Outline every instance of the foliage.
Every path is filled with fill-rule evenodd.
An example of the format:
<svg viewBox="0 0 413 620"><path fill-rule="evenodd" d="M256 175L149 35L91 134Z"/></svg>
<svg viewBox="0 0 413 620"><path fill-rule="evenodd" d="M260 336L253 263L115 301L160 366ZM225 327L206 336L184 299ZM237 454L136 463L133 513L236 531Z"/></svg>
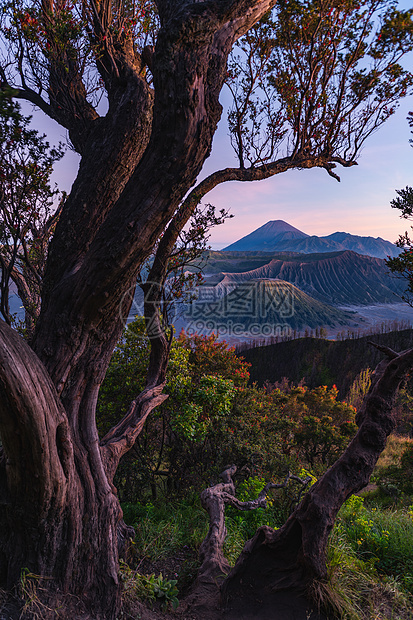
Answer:
<svg viewBox="0 0 413 620"><path fill-rule="evenodd" d="M178 579L178 587L181 592L193 583L199 566L198 553L199 547L208 532L208 518L207 514L200 504L199 494L187 493L185 497L178 501L171 501L166 498L154 502L140 503L128 503L122 505L125 521L134 527L136 534L135 542L133 548L134 556L131 564L138 572L162 572L167 579Z"/></svg>
<svg viewBox="0 0 413 620"><path fill-rule="evenodd" d="M402 250L398 257L388 258L386 262L391 272L396 274L406 280L407 288L403 298L411 306L413 302L411 296L413 292L413 242L407 230L404 234L400 235L396 243ZM401 218L409 219L412 217L413 205L413 188L407 187L401 190L396 190L399 197L393 200L391 203L392 208L396 208L402 211Z"/></svg>
<svg viewBox="0 0 413 620"><path fill-rule="evenodd" d="M154 497L161 488L181 494L192 486L200 490L220 473L225 464L235 462L245 476L283 477L289 469L298 473L303 465L320 473L337 458L355 431L354 408L337 400L337 389L297 387L259 389L255 386L247 387L248 367L225 342L218 342L215 336L188 336L182 333L172 344L166 390L170 397L147 423L129 457L121 464L116 481L122 498L128 501L142 499L149 489ZM100 431L104 433L126 410L133 397L144 386L144 373L148 357L148 344L141 319L130 323L113 358L101 391L98 406ZM283 502L282 515L287 514L293 498L286 493Z"/></svg>
<svg viewBox="0 0 413 620"><path fill-rule="evenodd" d="M102 435L106 434L117 420L125 414L130 403L143 389L145 385L145 374L149 359L149 347L143 319L138 318L126 327L114 352L104 381L100 391L98 407L99 416L99 430Z"/></svg>
<svg viewBox="0 0 413 620"><path fill-rule="evenodd" d="M149 575L145 575L131 570L127 564L121 563L119 573L124 586L124 591L127 597L133 593L138 598L147 601L152 604L159 602L165 611L170 605L175 611L178 608L179 602L177 597L178 593L177 585L177 580L171 580L165 579L161 572L157 577L153 574Z"/></svg>
<svg viewBox="0 0 413 620"><path fill-rule="evenodd" d="M344 620L387 620L391 618L396 618L400 620L410 618L412 602L410 597L402 589L396 580L387 577L383 577L378 574L374 564L367 556L358 554L353 548L347 537L345 527L336 526L333 530L330 540L327 559L328 575L326 582L317 582L313 585L312 592L313 597L327 614L327 617L340 618Z"/></svg>
<svg viewBox="0 0 413 620"><path fill-rule="evenodd" d="M364 398L370 389L371 383L372 370L370 368L362 369L353 382L347 395L346 401L350 405L355 408L356 412L360 407Z"/></svg>
<svg viewBox="0 0 413 620"><path fill-rule="evenodd" d="M272 527L280 526L285 520L285 514L282 515L284 506L280 506L278 502L270 498L267 501L267 508L260 508L250 511L240 511L230 506L226 509L226 526L229 531L235 529L238 533L242 532L241 548L238 547L236 536L230 534L225 543L224 551L229 557L230 561L235 562L235 561L242 549L244 540L252 538L259 526L266 525ZM248 501L256 499L268 481L262 477L256 476L249 476L238 484L236 488L236 497L242 501Z"/></svg>
<svg viewBox="0 0 413 620"><path fill-rule="evenodd" d="M407 435L402 435L393 433L387 438L386 446L378 460L374 472L375 475L392 465L400 465L401 458L408 447L413 444L413 439Z"/></svg>
<svg viewBox="0 0 413 620"><path fill-rule="evenodd" d="M241 168L272 162L280 152L289 157L329 156L330 162L324 166L331 175L336 161L350 166L367 137L395 112L397 99L411 91L412 76L398 64L402 56L412 48L413 34L411 11L399 12L394 3L383 0L328 2L313 0L302 2L278 1L274 10L252 28L238 43L239 53L234 52L229 67L227 83L233 97L233 105L228 118L232 144Z"/></svg>
<svg viewBox="0 0 413 620"><path fill-rule="evenodd" d="M161 488L183 493L191 486L201 489L219 474L227 463L234 462L248 476L284 476L289 469L298 472L304 465L320 473L337 458L355 431L355 409L337 400L337 389L297 387L260 389L255 386L247 387L248 367L225 342L218 342L216 336L202 337L197 335L190 337L182 333L172 344L165 391L169 394L169 398L147 423L129 457L121 465L116 481L123 500L134 501L145 488L155 495ZM129 325L112 359L98 402L98 423L102 435L125 412L130 402L144 385L144 375L148 357L148 345L142 321L138 320ZM283 512L292 498L285 497Z"/></svg>
<svg viewBox="0 0 413 620"><path fill-rule="evenodd" d="M248 539L252 538L258 528L264 525L277 529L282 526L298 504L303 494L309 487L306 482L309 473L303 468L299 474L302 482L290 478L287 482L274 477L272 481L279 483L284 482L285 486L277 489L273 489L267 499L267 508L258 508L254 510L240 511L230 505L226 510L226 524L230 533L225 543L225 552L230 561L235 561L242 549L239 544ZM236 484L236 497L242 501L248 501L256 499L267 483L269 478L255 476L249 476ZM317 480L310 474L314 482Z"/></svg>
<svg viewBox="0 0 413 620"><path fill-rule="evenodd" d="M393 463L379 470L375 476L375 480L383 491L394 498L403 493L407 495L413 496L413 444L409 443L405 448L398 462Z"/></svg>
<svg viewBox="0 0 413 620"><path fill-rule="evenodd" d="M8 482L16 487L5 519L15 540L28 543L16 547L4 539L5 578L10 584L25 557L51 575L56 590L70 586L76 598L88 592L87 602L102 617L105 605L114 617L119 591L113 575L117 557L113 533L119 513L112 478L119 457L136 441L134 420L116 428L109 444L98 447L93 413L97 395L120 325L118 303L163 231L183 229L189 213L215 181L189 192L208 155L221 108L218 99L231 43L257 19L266 4L257 2L252 11L238 11L247 4L226 3L181 3L176 15L170 2L114 2L5 0L1 6L0 87L14 89L14 95L31 101L68 130L72 146L82 157L78 176L54 234L53 255L48 256L47 285L43 287L43 310L36 327L36 351L28 355L22 343L12 349L17 360L8 358L2 388L11 407L3 406L2 432L29 407L34 423L5 444ZM309 81L297 101L282 93L282 80L274 83L287 104L285 122L292 128L290 160L275 168L268 167L260 147L257 162L263 168L255 170L253 162L246 176L242 157L236 174L229 169L217 179L258 178L292 167L324 167L330 174L336 163L351 165L366 136L392 113L392 103L409 91L411 77L397 63L411 45L411 14L388 10L376 40L370 30L372 11L353 13L353 30L344 31L346 47L358 62L362 41L355 48L351 35L361 22L374 39L369 51L373 64L373 75L360 68L356 80L349 62L339 77L338 101L355 113L354 142L346 146L350 126L345 115L346 136L337 110L325 120L329 104L320 102L322 109L314 116ZM179 403L182 370L179 366L168 387L170 399L153 423L150 453L136 450L149 484L154 484L155 475L164 475L175 484L203 480L217 463L215 444L227 425L233 399L242 391L245 378L198 370L187 355L188 369L192 376L187 403ZM22 397L9 398L13 387L17 395L22 384L11 386L12 366L26 359L31 378L51 376L44 408L34 386L24 386ZM283 23L291 22L292 32L304 13L313 14L305 4L287 6L286 19L280 14L281 33L277 45L283 43ZM44 472L33 488L35 515L23 515L26 497L20 491L28 488L37 471ZM21 460L24 444L44 445L44 428L57 428L58 432L50 440L49 452L36 449ZM312 35L342 13L336 3L326 16L323 2ZM58 488L61 492L60 521L45 507L47 502L54 507ZM33 519L42 526L41 536L23 535ZM121 413L123 397L116 386L119 406L106 410L108 418ZM99 529L103 538L94 555L87 552ZM107 113L101 117L97 104L102 93L107 94ZM76 480L67 480L61 466L62 444L66 471L77 471ZM163 388L164 368L155 374L153 389ZM174 427L173 397L177 397L181 420ZM76 549L70 533L74 527L82 544ZM67 543L60 545L39 545L42 538ZM70 558L67 571L58 571L64 557ZM174 596L173 588L165 587L161 597ZM162 590L161 583L154 578L149 585ZM225 45L215 44L224 32ZM350 76L350 97L344 79ZM88 496L91 506L77 500ZM323 57L324 76L330 70ZM134 375L129 386L143 378ZM365 106L357 106L360 92ZM47 498L42 490L47 487L52 495ZM161 21L162 33L154 44ZM47 452L53 457L45 468ZM308 50L317 49L312 39ZM319 427L310 436L321 435Z"/></svg>
<svg viewBox="0 0 413 620"><path fill-rule="evenodd" d="M328 617L338 617L349 620L386 620L393 618L408 619L412 603L409 597L409 559L413 521L408 511L368 508L362 498L353 495L343 507L333 531L328 549L328 581L313 585L313 596L328 613ZM123 506L126 521L139 529L136 540L134 566L139 566L145 557L150 559L164 575L170 559L175 558L183 549L192 548L195 556L208 528L207 513L201 508L199 496L190 495L178 502L165 500L146 504L128 504ZM277 491L267 509L243 512L227 509L226 525L228 532L223 551L231 564L235 561L256 525L280 526L283 522L277 507L282 498ZM254 498L267 480L259 477L250 477L237 484L237 497L244 500ZM172 577L180 584L190 585L186 579L187 566L185 562ZM136 570L125 569L133 581ZM249 523L249 516L254 514L258 516L255 523ZM196 568L192 567L192 582L195 578ZM361 535L364 543L358 544ZM405 564L407 571L400 570Z"/></svg>
<svg viewBox="0 0 413 620"><path fill-rule="evenodd" d="M224 341L219 342L215 333L208 336L201 336L197 334L189 336L182 332L178 339L179 343L184 347L190 351L190 362L197 370L198 374L215 374L220 376L225 379L231 379L234 383L235 387L239 388L245 386L249 378L249 374L248 370L249 366L240 358L235 355L235 348L230 346Z"/></svg>
<svg viewBox="0 0 413 620"><path fill-rule="evenodd" d="M309 0L305 2L281 2L242 38L229 63L227 84L233 96L233 105L228 117L231 140L242 169L275 162L279 155L304 158L324 159L319 163L331 173L337 162L351 166L367 137L394 112L398 99L410 93L411 75L400 66L400 59L412 49L411 11L398 11L390 0L340 1ZM82 78L87 96L96 102L109 87L99 61L115 44L120 48L133 44L139 54L155 44L160 25L156 4L150 0L124 4L111 12L106 24L95 32L94 16L77 1L64 3L50 15L45 15L35 3L14 0L3 4L3 36L11 53L5 61L7 83L13 83L20 72L24 77L23 82L42 93L49 63L69 63L66 81L74 83L76 73ZM152 84L151 70L143 72L147 81ZM9 62L13 57L21 62ZM99 71L91 70L96 64Z"/></svg>
<svg viewBox="0 0 413 620"><path fill-rule="evenodd" d="M396 402L393 410L396 421L396 432L406 436L413 436L413 394L412 396L413 378L411 374L410 374L402 387L400 388L396 398Z"/></svg>
<svg viewBox="0 0 413 620"><path fill-rule="evenodd" d="M409 592L413 594L413 522L410 515L405 511L385 511L375 507L367 508L362 497L352 496L344 505L340 511L337 528L344 528L347 539L358 556L364 559L370 559L379 573L397 578L400 584Z"/></svg>
<svg viewBox="0 0 413 620"><path fill-rule="evenodd" d="M186 487L194 480L204 480L207 471L215 467L213 456L216 451L216 442L231 411L236 392L248 379L247 367L226 344L217 342L215 336L190 338L183 334L172 343L165 390L169 398L147 423L129 456L123 462L117 475L117 485L124 500L136 499L138 484L150 485L154 494L160 478L166 480L167 485ZM99 431L103 434L125 413L131 401L144 388L146 367L149 356L149 343L142 320L138 319L126 328L123 338L113 357L100 393L97 410Z"/></svg>
<svg viewBox="0 0 413 620"><path fill-rule="evenodd" d="M330 465L336 460L357 430L354 418L355 412L353 408L345 404L337 401L338 389L334 386L329 391L325 385L309 390L304 387L291 391L290 401L285 407L282 413L282 418L289 421L284 424L290 432L285 439L286 445L291 440L291 445L302 459L312 467L318 462L324 465Z"/></svg>
<svg viewBox="0 0 413 620"><path fill-rule="evenodd" d="M403 298L409 305L413 305L413 300L411 296L413 292L413 241L408 231L398 237L400 238L395 242L402 250L399 256L394 258L388 258L386 262L391 272L406 280L407 288ZM397 197L391 201L391 207L401 211L400 217L404 219L411 219L413 216L413 188L409 186L400 190L396 190ZM413 128L413 114L411 111L408 117L409 125Z"/></svg>
<svg viewBox="0 0 413 620"><path fill-rule="evenodd" d="M158 500L154 502L140 503L127 503L122 505L125 521L134 526L136 533L135 552L138 559L147 558L153 561L164 558L177 553L185 545L197 549L208 531L208 518L206 512L201 508L199 494L187 493L185 498L178 501Z"/></svg>

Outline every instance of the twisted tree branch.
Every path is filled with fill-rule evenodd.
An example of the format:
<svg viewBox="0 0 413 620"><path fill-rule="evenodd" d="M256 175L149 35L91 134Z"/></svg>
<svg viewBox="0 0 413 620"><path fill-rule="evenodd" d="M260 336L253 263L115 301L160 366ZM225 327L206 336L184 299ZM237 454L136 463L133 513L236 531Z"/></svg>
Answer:
<svg viewBox="0 0 413 620"><path fill-rule="evenodd" d="M307 477L303 480L289 472L283 482L278 484L270 482L265 485L256 499L248 501L241 501L235 497L235 489L233 477L238 469L234 464L226 468L220 475L223 482L204 490L201 494L201 503L204 509L208 512L210 520L209 531L200 548L200 556L201 566L198 573L198 580L216 582L229 572L230 566L222 551L227 532L225 525L225 508L227 504L239 510L246 511L267 507L267 498L269 490L285 488L291 479L301 483L303 490L307 487L312 478Z"/></svg>

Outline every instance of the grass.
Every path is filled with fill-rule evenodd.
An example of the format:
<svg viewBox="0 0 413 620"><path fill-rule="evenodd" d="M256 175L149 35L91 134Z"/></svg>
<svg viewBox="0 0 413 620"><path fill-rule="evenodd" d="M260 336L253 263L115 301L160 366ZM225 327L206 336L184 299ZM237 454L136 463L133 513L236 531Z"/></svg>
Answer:
<svg viewBox="0 0 413 620"><path fill-rule="evenodd" d="M328 617L341 618L345 620L359 620L363 617L363 609L375 583L375 572L372 566L357 557L346 538L335 530L328 549L328 577L326 582L317 582L313 585L311 595L318 603L321 608L327 613Z"/></svg>
<svg viewBox="0 0 413 620"><path fill-rule="evenodd" d="M123 504L124 517L126 522L133 525L136 533L135 552L140 558L148 558L155 561L169 556L177 552L184 547L198 548L208 531L208 516L201 506L198 498L194 495L188 499L175 502L165 502L155 505L151 502L146 504Z"/></svg>
<svg viewBox="0 0 413 620"><path fill-rule="evenodd" d="M328 550L328 578L326 582L314 584L312 595L327 612L328 618L338 618L342 620L413 620L413 505L413 498L403 494L397 497L386 498L381 489L368 493L366 498L352 496L340 510L331 538ZM135 570L158 575L162 573L165 579L177 579L181 594L192 584L197 572L199 547L208 530L208 516L201 506L199 496L194 493L187 496L184 500L153 503L124 505L125 520L133 525L137 533L135 547ZM245 543L260 525L281 526L283 514L283 500L280 494L270 504L270 508L242 513L231 508L227 509L226 524L228 533L223 552L233 565ZM386 472L399 467L402 454L413 442L409 439L394 436L389 439L386 449L377 466L377 471ZM242 489L241 485L237 494L244 495L251 489Z"/></svg>
<svg viewBox="0 0 413 620"><path fill-rule="evenodd" d="M359 558L373 563L378 573L384 576L389 576L397 580L406 592L413 594L413 524L412 513L405 509L385 509L378 507L365 507L362 498L353 496L340 511L336 527L346 539Z"/></svg>
<svg viewBox="0 0 413 620"><path fill-rule="evenodd" d="M411 618L413 609L413 516L405 509L387 509L375 506L365 507L363 498L352 496L341 509L330 541L328 563L329 567L328 592L327 600L336 611L339 617L348 620Z"/></svg>
<svg viewBox="0 0 413 620"><path fill-rule="evenodd" d="M376 467L376 473L380 472L389 467L389 466L400 465L401 458L407 447L411 446L413 443L413 438L393 434L388 438L385 450L383 452L379 458Z"/></svg>
<svg viewBox="0 0 413 620"><path fill-rule="evenodd" d="M413 522L412 513L405 509L393 510L365 504L364 499L353 495L341 509L331 539L328 551L328 578L326 582L315 584L312 595L327 612L329 617L345 620L406 620L413 617ZM136 527L136 567L147 567L146 573L164 574L166 579L177 578L180 591L188 587L195 577L198 564L196 560L199 546L208 530L208 517L195 494L184 500L160 505L148 504L124 505L125 518ZM263 509L255 512L254 523L249 522L254 513L240 513L227 517L228 536L224 547L224 551L230 563L234 563L251 533L251 525L255 527L263 523L276 525L276 511ZM185 548L192 549L189 566L172 564L174 572L168 574L168 566Z"/></svg>
<svg viewBox="0 0 413 620"><path fill-rule="evenodd" d="M136 534L133 551L134 556L130 563L135 572L149 576L153 574L157 576L162 574L164 580L176 580L181 596L190 587L196 576L199 567L198 552L201 543L208 531L208 514L201 508L199 496L195 494L190 494L185 500L173 501L164 501L154 504L150 502L143 504L123 504L125 522L134 526Z"/></svg>

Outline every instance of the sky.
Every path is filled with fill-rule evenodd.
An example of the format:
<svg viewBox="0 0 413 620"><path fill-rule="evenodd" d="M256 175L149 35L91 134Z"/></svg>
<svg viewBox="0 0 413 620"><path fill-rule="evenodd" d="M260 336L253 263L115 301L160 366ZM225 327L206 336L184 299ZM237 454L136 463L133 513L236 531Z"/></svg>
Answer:
<svg viewBox="0 0 413 620"><path fill-rule="evenodd" d="M403 99L396 113L372 136L368 139L358 159L358 166L335 169L341 178L340 184L321 169L289 171L264 181L246 183L230 182L217 187L205 197L204 201L212 204L218 209L227 208L234 217L211 231L210 244L213 249L220 249L246 235L271 220L283 220L310 235L324 236L337 231L343 231L357 235L380 237L395 242L398 237L411 224L399 218L399 211L390 207L390 201L397 196L395 190L413 184L413 149L409 143L412 136L406 118L409 110L413 110L413 96ZM237 165L227 134L226 116L225 111L214 139L212 154L205 164L200 178L220 168ZM78 164L78 156L70 150L56 167L55 178L60 188L68 191L76 175ZM36 127L47 134L51 143L67 140L61 128L40 113L36 113ZM409 2L402 0L398 5L403 8L408 8ZM406 66L413 65L413 59L411 54ZM223 91L222 98L224 105L226 96Z"/></svg>

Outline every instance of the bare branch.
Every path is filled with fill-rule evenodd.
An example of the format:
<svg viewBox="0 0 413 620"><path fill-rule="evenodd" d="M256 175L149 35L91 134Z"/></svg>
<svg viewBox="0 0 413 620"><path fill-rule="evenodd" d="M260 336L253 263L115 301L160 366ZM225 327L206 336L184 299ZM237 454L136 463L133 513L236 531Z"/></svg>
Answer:
<svg viewBox="0 0 413 620"><path fill-rule="evenodd" d="M186 209L194 208L199 201L210 191L220 184L230 181L246 181L263 180L292 169L309 169L317 167L326 169L329 174L337 180L341 179L335 174L330 171L335 166L334 162L340 163L344 167L350 167L358 164L354 161L346 161L342 158L338 157L330 158L325 158L321 156L299 155L298 156L281 158L271 163L245 169L237 168L228 168L222 169L213 173L199 183L189 194L185 200L184 204Z"/></svg>

